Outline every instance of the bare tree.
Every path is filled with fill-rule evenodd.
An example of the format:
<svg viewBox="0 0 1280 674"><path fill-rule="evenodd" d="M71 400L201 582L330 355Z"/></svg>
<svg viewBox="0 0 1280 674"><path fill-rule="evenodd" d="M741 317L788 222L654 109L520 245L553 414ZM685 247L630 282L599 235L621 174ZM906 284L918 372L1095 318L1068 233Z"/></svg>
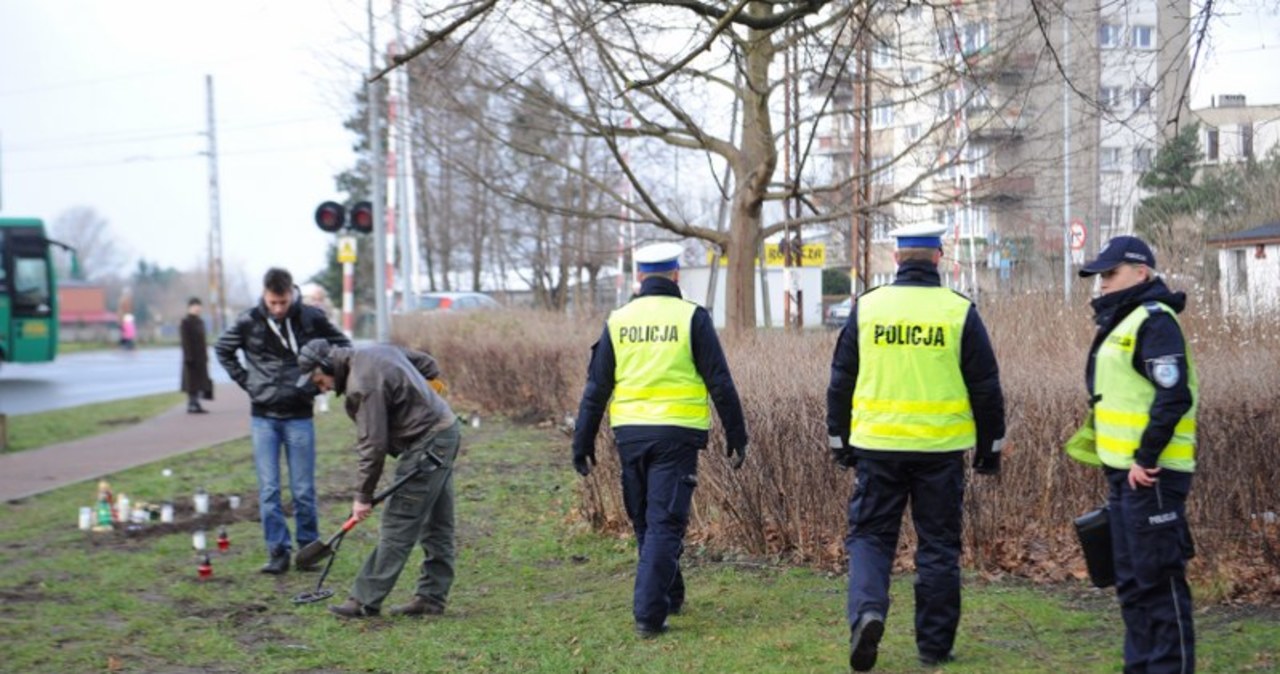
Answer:
<svg viewBox="0 0 1280 674"><path fill-rule="evenodd" d="M51 228L53 238L75 249L79 264L81 276L88 279L100 279L120 273L127 260L127 256L112 233L108 221L90 207L80 206L66 210L55 219ZM70 277L70 269L61 268L59 273L65 277Z"/></svg>
<svg viewBox="0 0 1280 674"><path fill-rule="evenodd" d="M1080 44L1094 44L1105 8L1026 5L1002 0L959 4L882 0L741 0L719 3L684 0L472 0L431 3L440 10L424 15L425 39L388 67L431 52L444 61L472 40L503 47L470 52L498 97L517 102L533 88L543 88L556 127L547 131L601 142L613 158L614 171L574 163L571 153L515 148L610 197L613 203L574 214L600 223L635 224L704 241L728 255L727 322L734 329L756 324L752 262L764 239L791 227L836 226L856 216L864 220L860 237L869 238L869 221L886 230L893 217L953 223L969 196L1005 213L1008 232L1041 250L1060 246L1062 199L1092 222L1102 205L1097 154L1099 120L1117 117L1096 92L1096 74L1081 77L1079 53L1068 71L1051 25L1062 15ZM840 169L813 152L825 124L853 117L857 159ZM661 147L682 149L702 158L703 173L674 188L664 187L653 160ZM728 228L713 227L712 218L687 207L690 192L716 190L728 204ZM932 108L931 118L901 141L903 129L875 121L905 107ZM1166 114L1176 117L1185 88L1185 69L1174 57L1153 79L1171 78ZM566 213L563 194L549 190L537 195L507 194L550 213ZM1069 195L1051 188L1067 163L1092 179L1074 181ZM1174 33L1158 48L1172 50L1203 33L1202 21ZM1062 100L1050 86L1065 79L1073 93L1067 122L1060 114ZM1065 158L1057 141L1065 125L1075 129L1077 144ZM490 105L487 126L505 121L494 114L515 106ZM998 23L1001 40L986 39ZM875 62L883 52L895 67Z"/></svg>

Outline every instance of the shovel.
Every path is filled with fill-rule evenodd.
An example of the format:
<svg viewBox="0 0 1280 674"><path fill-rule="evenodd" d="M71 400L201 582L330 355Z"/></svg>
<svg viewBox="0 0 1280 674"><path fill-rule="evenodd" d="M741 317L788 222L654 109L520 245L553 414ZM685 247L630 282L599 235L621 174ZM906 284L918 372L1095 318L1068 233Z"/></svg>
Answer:
<svg viewBox="0 0 1280 674"><path fill-rule="evenodd" d="M310 543L299 551L294 559L298 566L312 566L332 555L344 536L360 521L353 516L348 519L336 533L326 540L317 540ZM392 495L408 481L425 471L433 471L443 466L443 461L433 452L428 450L425 457L432 465L424 469L421 462L411 471L398 479L384 490L376 494L371 501L371 506L377 505Z"/></svg>

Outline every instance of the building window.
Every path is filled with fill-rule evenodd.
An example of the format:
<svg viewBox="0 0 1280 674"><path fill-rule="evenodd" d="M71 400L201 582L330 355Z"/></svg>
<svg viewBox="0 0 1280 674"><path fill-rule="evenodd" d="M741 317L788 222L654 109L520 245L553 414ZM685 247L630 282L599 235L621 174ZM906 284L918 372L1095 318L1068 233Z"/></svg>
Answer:
<svg viewBox="0 0 1280 674"><path fill-rule="evenodd" d="M966 234L971 237L984 240L987 236L989 215L989 209L985 206L971 206L962 212L962 223Z"/></svg>
<svg viewBox="0 0 1280 674"><path fill-rule="evenodd" d="M1100 205L1099 221L1101 235L1104 240L1108 239L1115 235L1120 224L1120 207L1117 205L1104 203Z"/></svg>
<svg viewBox="0 0 1280 674"><path fill-rule="evenodd" d="M923 68L919 67L911 67L904 72L904 83L909 85L918 83L923 81L924 77Z"/></svg>
<svg viewBox="0 0 1280 674"><path fill-rule="evenodd" d="M966 104L966 110L972 113L979 112L991 109L991 104L985 90L977 87L973 92Z"/></svg>
<svg viewBox="0 0 1280 674"><path fill-rule="evenodd" d="M921 18L922 14L922 7L918 4L913 5L908 5L906 12L906 18L913 20L917 20Z"/></svg>
<svg viewBox="0 0 1280 674"><path fill-rule="evenodd" d="M888 44L881 42L873 46L872 55L872 63L874 67L881 68L889 67L892 63L893 57L893 48Z"/></svg>
<svg viewBox="0 0 1280 674"><path fill-rule="evenodd" d="M987 166L986 162L988 153L984 148L976 145L968 145L965 151L966 171L967 175L976 176L988 175Z"/></svg>
<svg viewBox="0 0 1280 674"><path fill-rule="evenodd" d="M1134 169L1138 172L1145 172L1151 168L1153 160L1153 149L1144 147L1139 147L1134 149Z"/></svg>
<svg viewBox="0 0 1280 674"><path fill-rule="evenodd" d="M958 108L959 100L959 92L954 89L948 89L939 91L938 96L939 101L938 106L938 112L942 115L948 115L954 112Z"/></svg>
<svg viewBox="0 0 1280 674"><path fill-rule="evenodd" d="M965 54L974 54L986 48L989 41L989 28L986 21L972 23L966 24L963 28L963 49Z"/></svg>
<svg viewBox="0 0 1280 674"><path fill-rule="evenodd" d="M887 214L879 212L873 212L870 217L871 238L874 241L881 242L893 240L889 233L892 229L892 220Z"/></svg>
<svg viewBox="0 0 1280 674"><path fill-rule="evenodd" d="M872 122L874 128L886 128L892 125L894 116L893 103L887 100L883 100L875 106L874 105Z"/></svg>
<svg viewBox="0 0 1280 674"><path fill-rule="evenodd" d="M935 210L935 221L939 224L945 226L946 230L943 236L944 239L957 233L957 210L952 208L940 208Z"/></svg>
<svg viewBox="0 0 1280 674"><path fill-rule="evenodd" d="M1111 23L1101 23L1099 26L1099 47L1104 49L1111 48L1117 48L1121 46L1122 42L1123 27L1119 24Z"/></svg>
<svg viewBox="0 0 1280 674"><path fill-rule="evenodd" d="M892 160L892 156L878 156L872 158L872 183L882 185L893 185L893 168L891 164Z"/></svg>
<svg viewBox="0 0 1280 674"><path fill-rule="evenodd" d="M937 29L938 47L938 55L942 57L948 57L956 54L957 44L957 35L953 28L949 27L945 27Z"/></svg>
<svg viewBox="0 0 1280 674"><path fill-rule="evenodd" d="M1155 29L1150 26L1132 26L1132 47L1136 49L1148 50L1153 49Z"/></svg>
<svg viewBox="0 0 1280 674"><path fill-rule="evenodd" d="M1246 159L1252 159L1254 155L1253 152L1253 129L1252 124L1246 123L1240 125L1241 149L1241 156Z"/></svg>
<svg viewBox="0 0 1280 674"><path fill-rule="evenodd" d="M1100 171L1108 171L1113 172L1121 170L1121 148L1117 147L1104 147L1100 148L1099 163L1100 161Z"/></svg>
<svg viewBox="0 0 1280 674"><path fill-rule="evenodd" d="M922 133L922 125L919 123L914 123L905 127L905 134L906 138L909 142L918 140Z"/></svg>
<svg viewBox="0 0 1280 674"><path fill-rule="evenodd" d="M1099 92L1099 106L1105 110L1115 110L1121 106L1123 95L1123 88L1119 86L1101 86Z"/></svg>
<svg viewBox="0 0 1280 674"><path fill-rule="evenodd" d="M1140 111L1150 110L1153 88L1143 85L1139 85L1132 88L1133 105L1135 110Z"/></svg>
<svg viewBox="0 0 1280 674"><path fill-rule="evenodd" d="M1206 159L1210 161L1217 161L1219 158L1219 133L1217 129L1209 128L1206 134Z"/></svg>

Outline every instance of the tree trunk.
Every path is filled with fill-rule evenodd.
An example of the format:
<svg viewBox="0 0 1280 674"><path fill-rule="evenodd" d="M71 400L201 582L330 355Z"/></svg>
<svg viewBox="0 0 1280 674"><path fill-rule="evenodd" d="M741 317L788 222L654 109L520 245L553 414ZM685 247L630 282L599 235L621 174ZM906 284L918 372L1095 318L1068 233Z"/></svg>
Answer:
<svg viewBox="0 0 1280 674"><path fill-rule="evenodd" d="M745 86L740 90L743 98L742 147L738 160L732 163L736 187L731 208L725 307L726 327L731 332L753 330L757 322L754 292L754 264L760 238L763 199L777 164L777 155L769 112L769 69L774 49L770 31L749 30L744 66ZM753 13L764 14L770 11L766 3L753 3L749 10Z"/></svg>

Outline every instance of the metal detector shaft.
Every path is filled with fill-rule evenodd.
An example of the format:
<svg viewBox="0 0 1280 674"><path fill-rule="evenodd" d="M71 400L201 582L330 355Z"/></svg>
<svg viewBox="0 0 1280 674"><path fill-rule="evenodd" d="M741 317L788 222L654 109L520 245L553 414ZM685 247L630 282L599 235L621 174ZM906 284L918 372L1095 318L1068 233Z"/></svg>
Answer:
<svg viewBox="0 0 1280 674"><path fill-rule="evenodd" d="M360 521L353 516L345 521L341 528L328 539L324 541L314 541L300 550L295 559L296 563L303 566L313 565L325 557L331 555L340 539ZM421 461L409 472L399 478L372 498L370 505L375 506L387 499L397 491L406 483L426 470L435 470L443 466L443 461L433 452L428 449L425 457L432 465L428 468L424 468Z"/></svg>

